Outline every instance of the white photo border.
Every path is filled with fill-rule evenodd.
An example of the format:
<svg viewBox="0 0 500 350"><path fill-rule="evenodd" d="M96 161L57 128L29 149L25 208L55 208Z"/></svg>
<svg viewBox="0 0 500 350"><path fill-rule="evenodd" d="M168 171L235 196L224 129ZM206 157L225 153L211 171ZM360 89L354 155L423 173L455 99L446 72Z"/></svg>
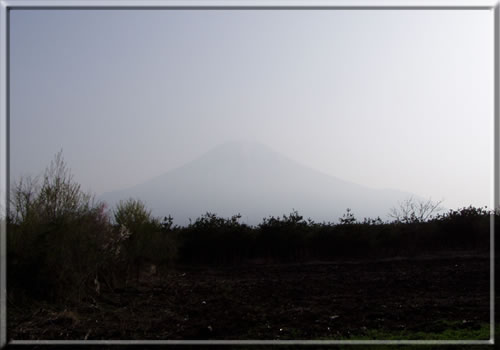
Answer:
<svg viewBox="0 0 500 350"><path fill-rule="evenodd" d="M10 345L228 345L395 345L494 345L494 331L495 325L494 306L495 216L491 214L490 227L490 339L486 340L15 340L7 341L7 324L6 235L6 220L8 197L9 173L9 55L9 10L28 9L34 10L79 9L94 9L98 10L113 9L185 9L222 10L226 9L237 10L253 9L266 10L292 9L301 10L476 10L491 11L494 18L494 106L492 119L493 143L493 171L491 185L491 207L500 210L499 165L500 135L499 104L499 67L500 45L499 0L332 0L183 0L17 0L0 0L0 348Z"/></svg>

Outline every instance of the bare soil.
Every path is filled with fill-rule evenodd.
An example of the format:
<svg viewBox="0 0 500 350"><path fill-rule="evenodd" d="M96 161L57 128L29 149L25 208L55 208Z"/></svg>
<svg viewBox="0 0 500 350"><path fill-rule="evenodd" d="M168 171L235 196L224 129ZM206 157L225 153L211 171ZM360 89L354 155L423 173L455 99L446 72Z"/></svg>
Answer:
<svg viewBox="0 0 500 350"><path fill-rule="evenodd" d="M143 275L141 280L132 286L112 291L103 288L99 296L88 298L77 304L54 304L8 305L8 331L10 339L166 339L171 340L206 339L337 339L362 335L366 330L442 332L452 324L467 328L476 328L489 321L489 257L470 254L447 254L439 256L363 261L316 262L287 264L249 264L231 267L177 267L155 276Z"/></svg>

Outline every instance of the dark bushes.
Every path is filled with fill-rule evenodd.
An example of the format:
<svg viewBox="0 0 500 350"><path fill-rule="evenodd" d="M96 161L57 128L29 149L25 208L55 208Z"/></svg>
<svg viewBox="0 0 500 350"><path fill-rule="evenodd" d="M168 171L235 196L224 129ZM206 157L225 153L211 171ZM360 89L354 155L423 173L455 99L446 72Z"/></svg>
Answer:
<svg viewBox="0 0 500 350"><path fill-rule="evenodd" d="M328 223L316 223L311 220L306 220L295 211L286 216L265 218L262 223L255 227L250 227L238 222L239 215L227 220L208 213L197 220L186 228L178 228L180 249L178 261L186 263L204 263L223 264L253 260L291 262L310 260L326 260L352 258L378 258L400 256L412 256L440 251L459 250L473 250L487 254L489 248L490 212L484 209L469 207L441 215L429 221L403 222L383 222L379 219L366 219L362 222L357 221L349 211L340 224Z"/></svg>
<svg viewBox="0 0 500 350"><path fill-rule="evenodd" d="M281 218L275 217L264 218L262 223L255 229L256 233L256 247L255 252L261 257L269 259L285 261L299 261L304 259L308 254L308 242L311 231L308 227L308 222L301 217L296 210L289 215L285 215Z"/></svg>
<svg viewBox="0 0 500 350"><path fill-rule="evenodd" d="M177 247L174 230L172 230L171 219L160 223L158 219L153 218L150 211L142 201L133 199L129 199L119 203L114 213L115 229L119 231L121 239L119 243L121 268L125 270L123 273L123 279L126 280L131 277L138 280L141 270L145 269L147 265L164 266L169 264L175 257L177 253Z"/></svg>
<svg viewBox="0 0 500 350"><path fill-rule="evenodd" d="M476 249L489 250L489 239L491 219L493 212L488 210L487 207L481 208L477 208L470 206L455 210L450 210L446 213L437 217L434 223L441 235L444 244L455 248L467 246L471 249Z"/></svg>
<svg viewBox="0 0 500 350"><path fill-rule="evenodd" d="M447 250L471 250L487 253L489 249L489 237L492 212L484 208L469 207L450 211L432 218L431 214L434 206L425 201L422 206L413 207L407 201L393 222L383 222L380 218L358 221L350 210L339 219L339 223L318 223L305 219L295 211L286 216L265 218L258 226L249 226L240 222L240 214L224 219L212 213L205 214L186 227L174 226L171 216L161 221L153 217L142 201L131 199L121 202L114 211L114 224L103 203L96 202L74 182L59 153L41 177L33 179L25 178L14 184L10 198L8 222L8 290L25 291L42 298L80 298L91 293L99 293L100 288L113 288L132 278L139 279L140 272L149 266L162 267L177 263L229 265L254 261L295 262L311 260L358 259L414 255ZM419 215L412 215L411 208L417 208Z"/></svg>
<svg viewBox="0 0 500 350"><path fill-rule="evenodd" d="M22 287L33 294L47 298L66 297L79 297L88 289L93 287L93 283L101 274L101 267L108 265L110 256L106 250L106 242L113 238L113 231L108 219L104 204L95 202L90 195L82 192L79 185L74 182L60 152L45 172L41 182L36 179L27 181L22 179L13 187L10 199L7 242L8 250L8 279L9 287Z"/></svg>
<svg viewBox="0 0 500 350"><path fill-rule="evenodd" d="M206 213L185 228L179 229L180 261L186 263L213 263L226 264L240 262L251 257L254 249L254 236L250 227L239 222L241 215L235 215L228 219L218 217L214 214L210 213Z"/></svg>

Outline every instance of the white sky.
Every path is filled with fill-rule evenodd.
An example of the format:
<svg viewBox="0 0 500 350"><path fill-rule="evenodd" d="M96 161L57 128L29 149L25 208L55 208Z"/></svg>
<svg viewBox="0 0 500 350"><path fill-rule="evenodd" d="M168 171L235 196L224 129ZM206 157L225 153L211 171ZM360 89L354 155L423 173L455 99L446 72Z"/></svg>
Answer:
<svg viewBox="0 0 500 350"><path fill-rule="evenodd" d="M493 157L493 12L486 10L355 10L293 10L176 10L11 10L10 35L10 178L41 172L59 149L63 148L65 158L82 186L98 194L135 185L183 164L225 141L241 139L259 141L303 164L343 179L376 188L393 188L444 201L445 207L454 208L469 205L490 205Z"/></svg>

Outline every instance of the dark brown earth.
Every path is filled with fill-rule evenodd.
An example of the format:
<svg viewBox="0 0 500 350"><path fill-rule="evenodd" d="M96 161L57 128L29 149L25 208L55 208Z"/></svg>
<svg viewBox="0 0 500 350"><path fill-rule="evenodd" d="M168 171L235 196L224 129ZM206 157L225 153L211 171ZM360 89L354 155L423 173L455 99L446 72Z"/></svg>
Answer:
<svg viewBox="0 0 500 350"><path fill-rule="evenodd" d="M366 261L316 262L297 264L250 264L232 267L177 267L160 276L144 276L140 283L112 292L104 289L100 295L75 305L54 305L44 304L18 305L8 304L8 330L10 339L238 339L338 339L362 334L367 330L440 332L444 330L449 322L458 322L467 327L476 327L489 321L489 257L470 254L450 255Z"/></svg>

